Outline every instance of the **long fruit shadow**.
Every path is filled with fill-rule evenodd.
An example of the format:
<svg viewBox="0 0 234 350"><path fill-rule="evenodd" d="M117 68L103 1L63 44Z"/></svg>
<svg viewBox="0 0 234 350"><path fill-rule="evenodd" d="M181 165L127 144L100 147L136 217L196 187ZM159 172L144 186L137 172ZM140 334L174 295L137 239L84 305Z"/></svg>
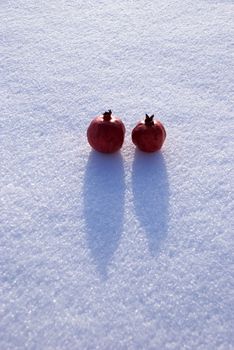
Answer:
<svg viewBox="0 0 234 350"><path fill-rule="evenodd" d="M148 238L149 249L152 255L158 255L161 245L167 234L168 226L168 214L169 192L169 187L165 161L161 152L149 154L136 150L132 170L132 182L134 202L135 212L140 223Z"/></svg>
<svg viewBox="0 0 234 350"><path fill-rule="evenodd" d="M110 155L102 154L91 150L87 164L85 173L83 194L84 198L84 215L86 226L86 233L87 241L91 254L99 272L105 280L107 277L108 266L118 246L123 227L124 203L124 194L125 190L124 177L124 172L122 156L118 153Z"/></svg>

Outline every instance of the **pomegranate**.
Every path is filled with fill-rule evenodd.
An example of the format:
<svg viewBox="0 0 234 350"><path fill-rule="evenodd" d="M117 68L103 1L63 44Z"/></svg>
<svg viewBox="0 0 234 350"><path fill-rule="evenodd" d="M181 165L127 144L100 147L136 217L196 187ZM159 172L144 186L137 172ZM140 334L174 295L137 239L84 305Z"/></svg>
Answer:
<svg viewBox="0 0 234 350"><path fill-rule="evenodd" d="M157 120L157 121L153 120L154 116L155 115L149 116L147 113L144 121L140 121L132 131L132 140L135 145L142 151L147 152L154 152L160 150L165 140L166 136L166 132L164 127L161 122Z"/></svg>
<svg viewBox="0 0 234 350"><path fill-rule="evenodd" d="M98 116L92 120L87 130L87 137L88 141L92 148L93 148L97 151L105 153L112 153L118 151L122 146L124 139L125 131L125 127L122 121L117 117L112 115L112 111L110 109L109 111L102 114L102 115Z"/></svg>

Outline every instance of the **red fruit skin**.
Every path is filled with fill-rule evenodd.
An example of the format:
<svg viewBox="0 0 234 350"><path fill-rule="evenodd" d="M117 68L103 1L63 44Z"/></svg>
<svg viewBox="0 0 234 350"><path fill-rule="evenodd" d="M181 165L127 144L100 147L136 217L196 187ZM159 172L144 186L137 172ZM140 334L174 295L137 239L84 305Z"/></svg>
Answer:
<svg viewBox="0 0 234 350"><path fill-rule="evenodd" d="M89 143L92 148L99 152L106 153L113 153L117 151L122 147L124 139L125 131L125 127L123 123L119 118L112 116L110 120L104 120L103 114L92 120L87 130L87 138Z"/></svg>
<svg viewBox="0 0 234 350"><path fill-rule="evenodd" d="M152 152L159 151L161 148L166 138L166 132L164 127L160 121L153 121L153 125L147 125L146 126L145 121L140 121L132 131L132 140L133 142L141 151L146 152Z"/></svg>

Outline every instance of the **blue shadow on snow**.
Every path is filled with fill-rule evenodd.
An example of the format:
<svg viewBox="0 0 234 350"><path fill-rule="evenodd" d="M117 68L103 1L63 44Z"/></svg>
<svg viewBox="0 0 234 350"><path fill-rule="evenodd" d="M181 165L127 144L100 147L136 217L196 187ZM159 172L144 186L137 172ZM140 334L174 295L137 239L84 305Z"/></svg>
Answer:
<svg viewBox="0 0 234 350"><path fill-rule="evenodd" d="M124 194L125 190L123 162L121 154L117 153L109 155L91 151L89 157L86 168L84 182L84 215L86 227L87 242L92 256L99 272L104 279L106 279L108 266L118 246L121 236L123 228L124 202Z"/></svg>
<svg viewBox="0 0 234 350"><path fill-rule="evenodd" d="M165 161L161 152L153 153L146 153L136 150L132 170L132 182L134 202L135 212L140 223L148 238L149 249L152 255L156 255L159 253L160 247L167 234L168 226L168 214L169 192L169 187Z"/></svg>

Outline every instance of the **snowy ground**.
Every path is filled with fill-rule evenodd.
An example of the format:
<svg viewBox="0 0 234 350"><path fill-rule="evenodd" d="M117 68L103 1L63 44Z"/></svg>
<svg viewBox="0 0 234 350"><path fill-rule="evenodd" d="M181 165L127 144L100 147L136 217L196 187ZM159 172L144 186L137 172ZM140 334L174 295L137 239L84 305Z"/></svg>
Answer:
<svg viewBox="0 0 234 350"><path fill-rule="evenodd" d="M56 0L44 1L2 0L0 4L0 262L0 349L91 349L109 350L133 349L217 349L228 350L234 348L233 259L232 215L233 205L233 122L234 2L230 0L153 0L118 0ZM86 129L92 117L110 108L125 122L127 132L124 147L119 154L106 156L92 152L86 141ZM144 113L154 113L166 126L168 137L162 152L151 156L135 151L130 138L131 130Z"/></svg>

